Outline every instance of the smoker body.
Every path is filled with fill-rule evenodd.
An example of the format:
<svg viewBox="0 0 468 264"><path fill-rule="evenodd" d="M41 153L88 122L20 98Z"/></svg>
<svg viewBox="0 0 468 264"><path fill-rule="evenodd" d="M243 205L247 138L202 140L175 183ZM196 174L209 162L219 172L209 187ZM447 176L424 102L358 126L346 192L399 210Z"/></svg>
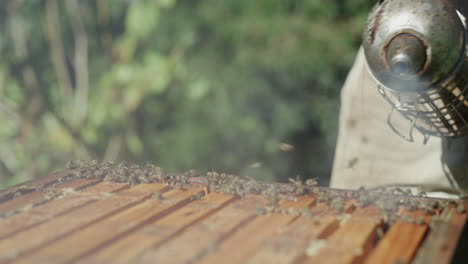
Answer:
<svg viewBox="0 0 468 264"><path fill-rule="evenodd" d="M467 33L464 18L456 9L451 1L427 0L406 1L402 0L385 0L378 3L369 14L365 31L363 44L367 68L372 77L376 80L378 91L392 107L388 114L387 121L391 128L401 137L408 141L413 141L413 130L416 129L425 135L425 143L430 136L448 137L450 138L468 135L468 86ZM409 131L403 131L395 126L393 120L394 116L398 111L409 123Z"/></svg>

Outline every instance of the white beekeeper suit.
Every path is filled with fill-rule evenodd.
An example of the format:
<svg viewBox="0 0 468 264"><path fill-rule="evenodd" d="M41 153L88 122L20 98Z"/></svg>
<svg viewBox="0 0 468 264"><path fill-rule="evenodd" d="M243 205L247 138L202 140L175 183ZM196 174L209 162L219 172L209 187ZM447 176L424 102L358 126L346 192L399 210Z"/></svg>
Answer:
<svg viewBox="0 0 468 264"><path fill-rule="evenodd" d="M427 144L423 144L423 135L415 129L413 133L414 142L409 143L393 132L386 122L392 106L379 94L375 80L370 76L366 64L363 49L361 48L341 92L341 106L339 124L339 133L331 181L331 187L338 188L357 188L361 186L370 187L391 184L423 185L427 191L439 191L447 188L459 190L468 189L468 181L467 172L468 142L467 138L453 139L430 138ZM410 124L395 110L393 121L402 133L408 133Z"/></svg>

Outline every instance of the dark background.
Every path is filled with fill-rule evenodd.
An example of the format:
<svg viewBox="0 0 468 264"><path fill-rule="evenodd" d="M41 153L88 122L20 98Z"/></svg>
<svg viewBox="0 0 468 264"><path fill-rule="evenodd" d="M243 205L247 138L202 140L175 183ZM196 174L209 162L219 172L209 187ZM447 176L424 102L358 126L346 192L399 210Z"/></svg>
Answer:
<svg viewBox="0 0 468 264"><path fill-rule="evenodd" d="M175 173L195 168L201 172L214 169L220 171L250 176L263 180L285 181L288 177L318 178L323 185L328 183L336 139L340 89L360 44L365 19L374 1L356 0L138 0L1 0L0 9L0 188L62 169L68 159L92 159L134 162L140 164L153 163Z"/></svg>

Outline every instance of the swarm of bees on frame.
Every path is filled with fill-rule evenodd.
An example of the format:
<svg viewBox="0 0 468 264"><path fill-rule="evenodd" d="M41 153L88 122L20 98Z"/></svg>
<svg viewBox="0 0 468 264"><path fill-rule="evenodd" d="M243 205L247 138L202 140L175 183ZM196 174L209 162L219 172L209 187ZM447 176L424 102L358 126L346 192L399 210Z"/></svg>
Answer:
<svg viewBox="0 0 468 264"><path fill-rule="evenodd" d="M15 188L13 190L0 195L0 203L8 200L15 199L16 199L22 196L33 192L45 190L47 192L52 192L50 191L56 187L54 186L60 183L65 182L75 177L73 176L75 175L66 175L64 176L59 178L54 181L45 183L46 184L34 185L22 185Z"/></svg>
<svg viewBox="0 0 468 264"><path fill-rule="evenodd" d="M167 173L161 168L151 164L147 164L143 166L123 163L117 164L107 161L100 163L96 160L90 161L76 160L78 161L68 161L65 167L70 170L74 170L73 175L77 178L95 178L102 179L105 181L127 183L134 185L142 183L162 183L167 184L172 188L182 189L184 185L188 184L191 177L197 176L197 173L193 169L181 175Z"/></svg>
<svg viewBox="0 0 468 264"><path fill-rule="evenodd" d="M7 201L5 200L15 199L20 197L26 194L33 192L37 190L37 187L35 186L21 186L11 192L8 192L0 197L0 202Z"/></svg>
<svg viewBox="0 0 468 264"><path fill-rule="evenodd" d="M251 194L263 196L267 202L266 206L261 206L256 209L257 214L261 215L271 213L302 215L308 217L313 217L315 213L308 207L300 209L294 208L285 208L280 206L281 201L289 200L296 201L299 196L314 196L316 204L324 204L338 214L344 214L350 207L358 207L377 206L381 211L384 222L390 224L397 220L418 224L425 224L425 218L400 215L401 208L411 211L421 210L426 214L433 215L433 220L438 221L437 214L447 207L453 208L457 213L465 213L466 209L462 204L455 200L426 199L425 193L421 191L415 192L409 188L397 187L388 187L368 190L364 188L354 191L348 191L320 188L314 178L303 181L298 177L289 179L289 184L276 184L261 182L246 176L242 177L230 174L211 171L206 174L206 191L236 195L242 198ZM95 160L89 161L77 160L67 162L66 169L73 170L71 174L58 179L55 184L72 179L83 178L101 179L105 181L127 183L134 185L142 183L163 183L168 185L172 188L183 189L185 185L189 184L192 178L198 175L193 169L183 174L173 174L165 172L162 168L149 164L142 166L124 163L116 164L108 161L100 162ZM45 199L50 200L62 196L63 194L46 186L36 187L32 186L26 187L21 186L16 189L1 196L0 201L17 198L23 195L40 189L47 190ZM160 191L152 195L153 199L165 199ZM193 196L190 200L197 200L203 197L201 193Z"/></svg>
<svg viewBox="0 0 468 264"><path fill-rule="evenodd" d="M263 195L267 202L266 206L257 208L258 214L273 213L286 213L298 215L313 215L309 209L280 208L279 203L284 200L297 200L297 196L314 196L316 204L324 203L337 213L344 213L348 205L346 201L354 201L353 206L366 207L372 205L379 207L383 214L384 223L392 223L397 220L419 224L423 224L425 219L406 216L400 216L400 208L410 211L422 210L426 214L433 215L447 207L454 207L458 213L465 213L465 208L462 203L452 200L421 199L427 196L422 190L415 193L410 188L398 187L387 187L369 190L362 187L357 191L347 191L319 188L316 179L309 179L304 182L299 177L289 179L289 184L275 184L260 182L248 176L242 177L230 174L211 171L206 174L206 189L212 192L236 195L242 198L249 194ZM149 164L142 166L131 164L115 164L111 162L85 161L79 160L77 161L69 161L66 165L67 169L74 170L73 175L78 178L98 178L108 181L129 183L133 185L141 183L164 183L173 188L181 189L190 182L191 177L199 176L192 170L180 175L167 173L159 167ZM155 194L155 199L162 199L162 194ZM201 197L193 197L194 201Z"/></svg>

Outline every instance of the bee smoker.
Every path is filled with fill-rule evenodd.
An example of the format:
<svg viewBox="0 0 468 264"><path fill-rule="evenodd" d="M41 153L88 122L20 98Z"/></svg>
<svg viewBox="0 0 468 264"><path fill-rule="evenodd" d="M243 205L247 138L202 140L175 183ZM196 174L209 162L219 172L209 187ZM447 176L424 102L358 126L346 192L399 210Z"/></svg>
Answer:
<svg viewBox="0 0 468 264"><path fill-rule="evenodd" d="M404 139L412 143L414 128L424 135L424 144L430 136L447 137L452 138L468 135L468 79L467 34L464 17L456 10L454 3L448 0L382 0L377 3L369 14L364 35L363 45L368 70L377 83L378 92L392 105L392 109L389 113L387 121L392 130ZM399 113L409 122L409 131L401 132L394 124L393 120L395 113Z"/></svg>

